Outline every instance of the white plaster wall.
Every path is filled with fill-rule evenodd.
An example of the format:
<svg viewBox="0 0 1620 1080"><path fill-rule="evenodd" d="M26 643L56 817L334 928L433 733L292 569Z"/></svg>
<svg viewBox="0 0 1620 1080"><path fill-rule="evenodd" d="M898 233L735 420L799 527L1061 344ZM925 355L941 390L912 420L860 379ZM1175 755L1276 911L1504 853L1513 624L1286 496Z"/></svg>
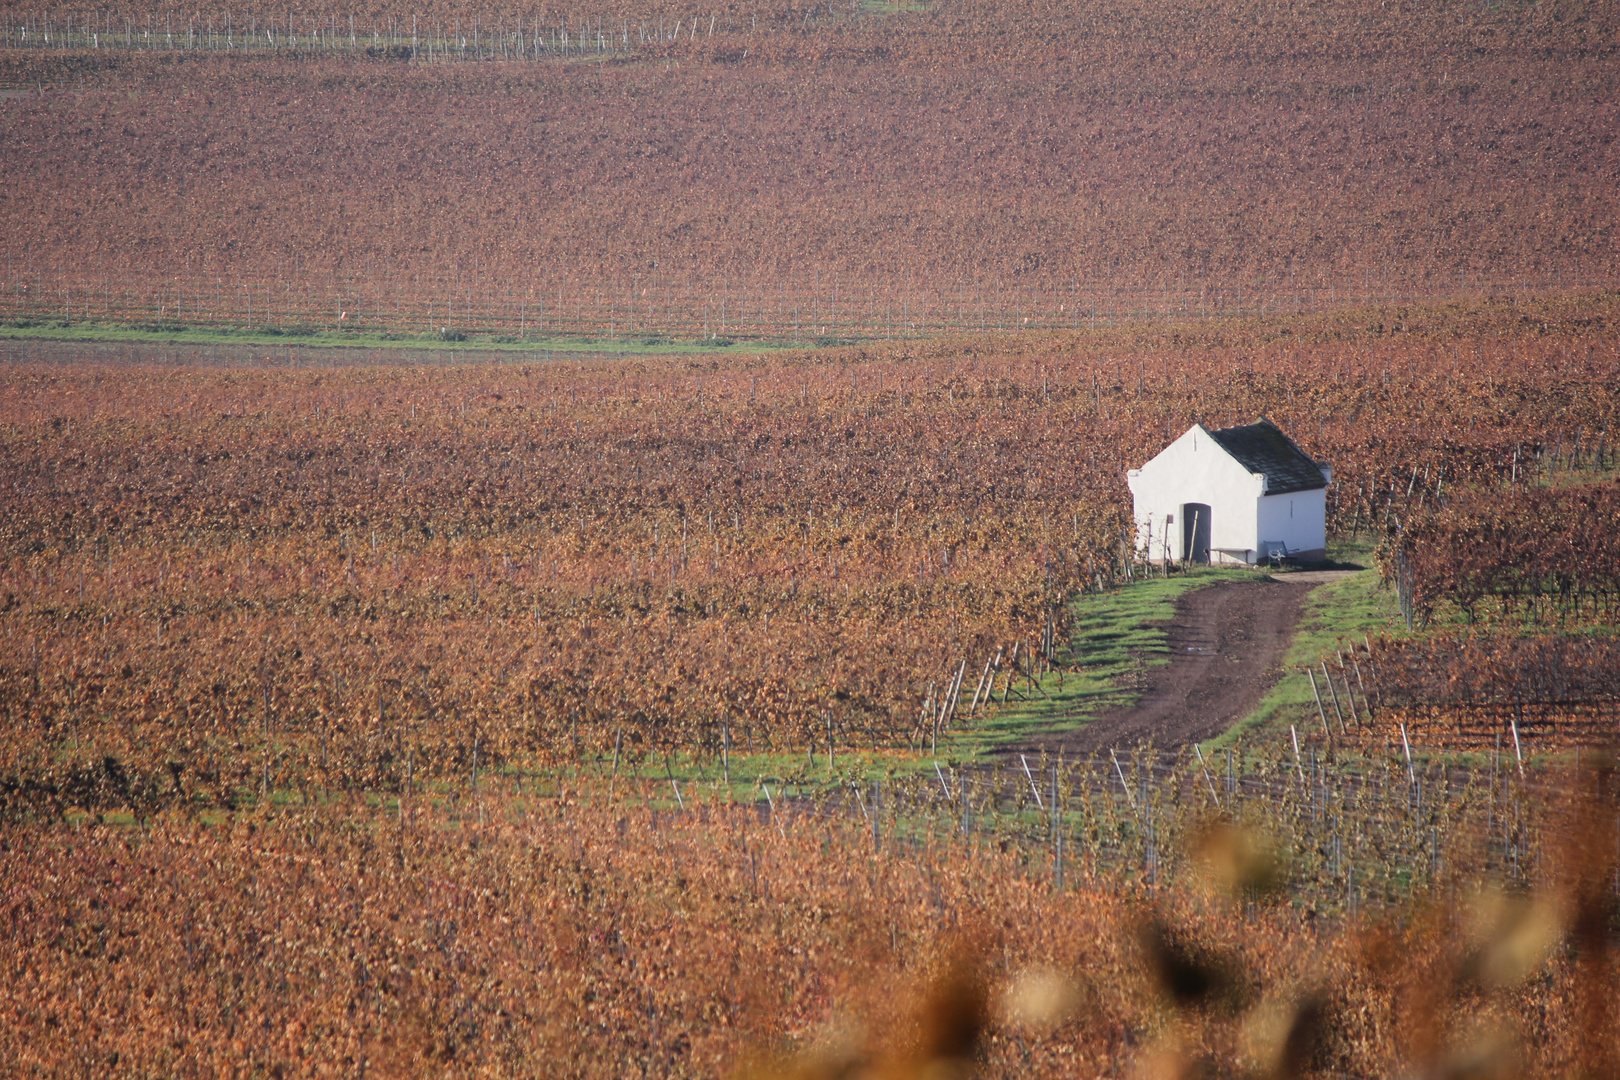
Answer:
<svg viewBox="0 0 1620 1080"><path fill-rule="evenodd" d="M1167 515L1176 515L1171 530L1170 556L1178 559L1181 554L1181 506L1187 503L1205 503L1211 507L1211 536L1212 560L1222 558L1214 549L1225 548L1252 551L1258 548L1256 507L1263 485L1262 477L1247 471L1213 440L1202 426L1197 424L1139 470L1131 470L1127 478L1134 502L1138 549L1154 560L1164 557L1164 534Z"/></svg>
<svg viewBox="0 0 1620 1080"><path fill-rule="evenodd" d="M1286 543L1289 551L1325 551L1325 489L1311 490L1261 497L1258 506L1258 541L1280 541Z"/></svg>

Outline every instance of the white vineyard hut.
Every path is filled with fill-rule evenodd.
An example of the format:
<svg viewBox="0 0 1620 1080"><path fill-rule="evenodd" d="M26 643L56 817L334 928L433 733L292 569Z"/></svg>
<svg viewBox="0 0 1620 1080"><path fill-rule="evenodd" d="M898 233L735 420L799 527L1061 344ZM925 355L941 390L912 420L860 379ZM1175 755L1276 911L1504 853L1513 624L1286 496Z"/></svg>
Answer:
<svg viewBox="0 0 1620 1080"><path fill-rule="evenodd" d="M1133 495L1138 550L1151 560L1254 564L1278 557L1312 560L1325 557L1326 489L1331 481L1331 467L1309 457L1275 425L1263 418L1256 423L1212 431L1197 423L1141 468L1127 472L1128 484Z"/></svg>

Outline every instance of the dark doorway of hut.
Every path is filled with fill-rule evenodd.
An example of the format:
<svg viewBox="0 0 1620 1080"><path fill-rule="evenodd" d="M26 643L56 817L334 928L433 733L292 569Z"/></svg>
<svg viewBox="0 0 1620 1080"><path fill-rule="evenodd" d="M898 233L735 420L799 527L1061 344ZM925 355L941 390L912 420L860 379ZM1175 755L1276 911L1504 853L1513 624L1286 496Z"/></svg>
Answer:
<svg viewBox="0 0 1620 1080"><path fill-rule="evenodd" d="M1181 506L1182 536L1182 559L1194 564L1209 564L1211 531L1211 512L1209 504L1188 503Z"/></svg>

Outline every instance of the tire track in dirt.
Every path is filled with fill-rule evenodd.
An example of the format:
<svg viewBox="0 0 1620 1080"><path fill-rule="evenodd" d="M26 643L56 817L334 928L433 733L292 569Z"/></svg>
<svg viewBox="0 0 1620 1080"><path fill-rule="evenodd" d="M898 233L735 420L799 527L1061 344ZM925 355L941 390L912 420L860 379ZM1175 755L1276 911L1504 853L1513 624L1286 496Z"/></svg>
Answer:
<svg viewBox="0 0 1620 1080"><path fill-rule="evenodd" d="M1191 590L1177 599L1174 618L1165 624L1170 663L1144 668L1135 703L1106 711L1079 728L1037 736L1006 752L1088 753L1149 742L1165 750L1218 736L1251 712L1282 674L1282 661L1292 639L1307 594L1318 585L1345 576L1346 572L1293 573L1252 582L1224 583Z"/></svg>

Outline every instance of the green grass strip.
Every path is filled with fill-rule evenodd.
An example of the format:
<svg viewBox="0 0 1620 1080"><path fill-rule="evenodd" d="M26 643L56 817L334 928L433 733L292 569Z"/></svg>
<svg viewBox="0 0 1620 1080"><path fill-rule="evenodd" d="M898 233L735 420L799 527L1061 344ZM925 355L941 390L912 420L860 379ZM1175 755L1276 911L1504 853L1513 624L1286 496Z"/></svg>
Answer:
<svg viewBox="0 0 1620 1080"><path fill-rule="evenodd" d="M266 326L259 327L195 326L178 323L120 324L79 322L15 320L0 324L0 338L18 340L93 341L140 343L370 349L382 348L414 350L496 352L539 354L552 352L636 355L742 353L853 343L845 340L819 339L800 341L717 338L675 339L656 335L606 338L499 334L471 332L447 336L436 333L404 334L378 330L337 330Z"/></svg>
<svg viewBox="0 0 1620 1080"><path fill-rule="evenodd" d="M985 718L952 735L948 750L952 760L980 760L1008 745L1029 741L1032 737L1075 730L1095 719L1100 713L1135 702L1139 693L1132 688L1141 669L1169 663L1167 624L1174 618L1176 601L1191 590L1227 582L1254 581L1264 574L1248 568L1199 567L1167 577L1145 578L1115 590L1078 596L1071 604L1071 636L1058 647L1055 665L1067 670L1045 674L1032 690L1027 679L1016 680L1008 702L1002 705L1005 675L997 682L996 701ZM961 709L966 710L978 672L973 671L964 687Z"/></svg>

